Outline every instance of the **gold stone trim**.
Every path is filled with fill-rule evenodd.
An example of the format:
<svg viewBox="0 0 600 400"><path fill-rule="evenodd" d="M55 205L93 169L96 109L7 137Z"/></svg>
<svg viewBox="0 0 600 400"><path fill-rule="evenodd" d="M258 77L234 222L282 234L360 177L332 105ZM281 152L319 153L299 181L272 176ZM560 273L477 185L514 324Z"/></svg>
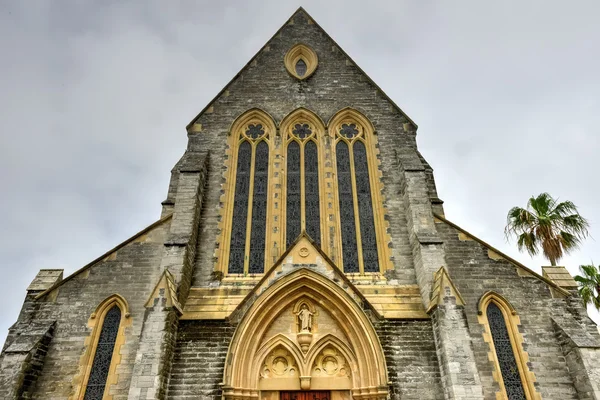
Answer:
<svg viewBox="0 0 600 400"><path fill-rule="evenodd" d="M314 142L317 148L318 155L318 159L320 202L320 226L321 238L311 238L314 240L320 240L322 250L329 255L331 254L329 249L327 233L328 229L326 185L325 155L326 151L325 138L325 126L322 120L313 112L305 108L299 108L287 115L282 121L280 125L280 130L284 145L281 150L281 169L282 173L281 184L281 210L280 214L281 226L281 235L280 240L282 252L286 250L287 236L286 238L287 204L287 151L290 143L295 142L300 146L300 156L301 180L300 184L301 192L301 227L300 232L305 231L306 227L305 188L305 176L304 153L306 144L310 141ZM313 133L308 137L304 139L297 138L293 133L294 128L296 124L308 124Z"/></svg>
<svg viewBox="0 0 600 400"><path fill-rule="evenodd" d="M362 398L385 399L388 394L387 386L388 380L386 363L382 348L377 335L368 317L355 301L339 286L327 277L308 269L300 269L281 278L265 289L248 309L237 328L229 348L223 376L223 399L254 398L259 392L258 371L268 354L276 347L282 346L293 355L301 370L300 377L296 384L301 384L304 389L312 388L310 370L321 350L330 345L340 352L351 367L352 390ZM266 333L272 323L287 309L305 298L328 310L342 328L348 339L348 346L332 335L326 335L312 346L305 356L297 345L283 335L278 335L268 340L264 345L260 346L260 340Z"/></svg>
<svg viewBox="0 0 600 400"><path fill-rule="evenodd" d="M311 76L317 68L318 62L318 57L315 51L305 44L297 44L290 49L286 54L284 58L284 63L287 70L292 76L299 80L304 80ZM306 73L301 76L297 74L295 66L300 60L304 61L307 67Z"/></svg>
<svg viewBox="0 0 600 400"><path fill-rule="evenodd" d="M385 215L383 190L382 173L379 169L379 152L377 148L377 140L374 127L368 118L358 111L351 108L344 108L335 114L328 123L328 131L332 141L331 148L332 169L337 180L336 146L339 141L343 141L347 143L349 149L354 201L354 212L360 274L365 274L364 268L357 196L353 149L353 144L359 141L365 145L367 156L371 194L371 206L372 204L379 263L379 272L383 274L386 270L393 269L388 250L391 238L388 232L389 224L385 219ZM337 232L336 264L343 269L341 234L341 225L339 207L339 192L334 189L334 197ZM338 134L343 124L355 124L359 132L354 138L350 139Z"/></svg>
<svg viewBox="0 0 600 400"><path fill-rule="evenodd" d="M226 170L224 174L225 182L222 186L224 192L220 200L221 204L220 215L221 219L219 224L220 232L217 241L219 245L216 254L217 258L215 270L227 274L228 270L235 189L238 152L240 144L245 141L249 142L252 147L252 151L246 233L246 255L248 255L251 235L252 207L252 199L254 183L255 154L258 143L265 141L269 147L269 164L268 179L267 212L265 247L265 270L270 265L272 245L278 241L279 233L278 222L275 222L273 217L274 209L279 209L278 200L280 196L275 193L274 177L276 172L275 159L275 148L274 141L277 131L274 120L269 114L262 110L255 108L244 113L235 120L229 132L227 155L224 165ZM246 127L251 124L261 124L265 132L263 136L251 141L246 135ZM249 259L245 256L244 271L243 275L248 275Z"/></svg>
<svg viewBox="0 0 600 400"><path fill-rule="evenodd" d="M114 294L103 301L90 316L88 323L88 327L92 330L90 335L85 340L84 344L86 348L80 360L79 368L79 372L73 379L73 385L75 388L75 393L68 398L71 400L82 400L84 399L88 381L98 344L98 342L106 314L113 306L117 305L121 311L121 319L113 351L111 362L103 396L103 400L112 400L113 396L110 392L110 388L118 382L117 368L121 362L121 348L124 344L126 339L125 330L132 325L128 304L124 298L118 294Z"/></svg>
<svg viewBox="0 0 600 400"><path fill-rule="evenodd" d="M535 390L534 383L536 380L534 373L530 371L527 363L529 359L528 353L523 348L523 337L518 328L520 324L520 320L515 309L504 297L497 293L491 291L484 294L479 302L478 311L478 322L483 325L484 329L483 337L485 342L490 346L490 351L487 358L494 364L493 378L498 384L501 390L496 393L496 399L500 400L508 398L507 396L489 324L487 318L487 308L492 301L502 312L509 335L513 351L524 391L527 399L536 400L541 399L541 395Z"/></svg>

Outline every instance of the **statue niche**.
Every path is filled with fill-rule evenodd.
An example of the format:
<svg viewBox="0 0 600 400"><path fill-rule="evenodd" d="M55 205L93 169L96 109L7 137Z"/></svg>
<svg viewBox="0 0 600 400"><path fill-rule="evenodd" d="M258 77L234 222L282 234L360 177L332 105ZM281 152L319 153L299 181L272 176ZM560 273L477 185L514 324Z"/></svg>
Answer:
<svg viewBox="0 0 600 400"><path fill-rule="evenodd" d="M293 312L296 317L297 336L297 340L302 352L306 354L313 339L314 323L316 312L314 305L306 300L301 300L295 304Z"/></svg>

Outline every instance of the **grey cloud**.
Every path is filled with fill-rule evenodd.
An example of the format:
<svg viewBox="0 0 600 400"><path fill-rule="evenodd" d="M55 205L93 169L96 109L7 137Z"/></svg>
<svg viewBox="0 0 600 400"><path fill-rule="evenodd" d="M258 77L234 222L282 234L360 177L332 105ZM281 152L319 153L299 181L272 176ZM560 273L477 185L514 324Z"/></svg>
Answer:
<svg viewBox="0 0 600 400"><path fill-rule="evenodd" d="M0 289L12 301L0 311L0 338L15 320L28 283L40 268L63 268L69 274L156 219L167 189L170 170L186 146L185 125L202 109L299 6L299 2L95 2L12 2L0 3L0 46L3 50L0 85L0 180L3 188L0 203L5 214L0 231L3 277ZM419 126L418 139L421 151L435 170L439 193L446 202L446 217L538 271L545 260L517 253L514 243L506 243L502 234L506 212L512 205L524 205L528 197L543 191L574 201L592 222L592 236L600 238L600 212L595 202L600 192L598 178L600 65L596 47L600 37L598 2L433 2L408 2L308 1L302 5ZM562 261L574 273L580 263L600 262L600 250L592 238L580 250Z"/></svg>

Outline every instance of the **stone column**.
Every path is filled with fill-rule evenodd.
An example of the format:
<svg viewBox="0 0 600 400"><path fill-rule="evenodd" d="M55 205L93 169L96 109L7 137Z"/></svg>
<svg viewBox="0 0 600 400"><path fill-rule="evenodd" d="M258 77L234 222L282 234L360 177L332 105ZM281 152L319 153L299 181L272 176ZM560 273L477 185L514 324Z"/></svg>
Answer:
<svg viewBox="0 0 600 400"><path fill-rule="evenodd" d="M128 396L129 400L165 399L178 326L178 318L181 314L181 308L176 298L175 287L171 274L166 270L147 302L143 325L137 352Z"/></svg>
<svg viewBox="0 0 600 400"><path fill-rule="evenodd" d="M466 317L464 310L465 304L460 294L452 282L445 268L440 268L435 275L430 307L428 312L432 318L437 357L439 362L445 399L461 399L470 400L483 399L483 392L476 364Z"/></svg>
<svg viewBox="0 0 600 400"><path fill-rule="evenodd" d="M410 242L413 252L414 265L421 295L425 308L429 306L433 275L439 268L446 265L442 241L437 233L434 220L425 169L414 149L407 149L397 153L400 166L400 172L403 178L401 190L405 206Z"/></svg>

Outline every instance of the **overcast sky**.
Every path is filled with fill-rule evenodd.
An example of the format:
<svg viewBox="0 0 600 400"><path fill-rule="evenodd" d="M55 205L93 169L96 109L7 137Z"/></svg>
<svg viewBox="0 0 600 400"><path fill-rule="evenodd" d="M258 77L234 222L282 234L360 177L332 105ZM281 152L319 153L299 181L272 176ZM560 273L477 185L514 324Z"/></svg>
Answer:
<svg viewBox="0 0 600 400"><path fill-rule="evenodd" d="M507 210L516 204L524 207L529 196L545 191L561 199L574 201L591 223L592 238L562 262L574 274L581 263L600 263L599 138L600 120L600 1L515 1L397 1L286 1L149 1L60 1L0 1L0 170L2 221L0 225L0 290L4 299L0 312L0 343L17 317L27 286L41 268L65 268L65 277L157 219L167 191L169 172L186 147L185 127L289 17L300 4L418 125L419 148L434 169L440 197L445 201L446 217L540 273L545 260L518 253L515 244L504 241L503 232Z"/></svg>

